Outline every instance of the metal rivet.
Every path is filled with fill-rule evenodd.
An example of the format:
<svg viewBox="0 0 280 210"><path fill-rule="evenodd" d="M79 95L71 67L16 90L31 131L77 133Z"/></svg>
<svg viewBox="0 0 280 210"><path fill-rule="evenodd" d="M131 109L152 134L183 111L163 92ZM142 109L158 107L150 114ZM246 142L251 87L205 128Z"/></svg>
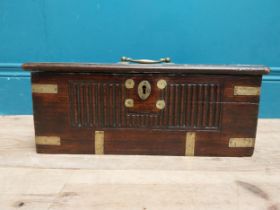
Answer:
<svg viewBox="0 0 280 210"><path fill-rule="evenodd" d="M125 102L125 106L129 108L134 106L134 102L133 99L126 99Z"/></svg>
<svg viewBox="0 0 280 210"><path fill-rule="evenodd" d="M156 107L161 110L162 109L166 108L165 107L165 101L163 100L158 100L156 103Z"/></svg>
<svg viewBox="0 0 280 210"><path fill-rule="evenodd" d="M166 80L161 79L161 81L160 79L157 83L157 87L160 89L164 89L167 85L167 84Z"/></svg>
<svg viewBox="0 0 280 210"><path fill-rule="evenodd" d="M132 89L133 88L135 84L133 79L127 79L125 82L125 87L128 89Z"/></svg>

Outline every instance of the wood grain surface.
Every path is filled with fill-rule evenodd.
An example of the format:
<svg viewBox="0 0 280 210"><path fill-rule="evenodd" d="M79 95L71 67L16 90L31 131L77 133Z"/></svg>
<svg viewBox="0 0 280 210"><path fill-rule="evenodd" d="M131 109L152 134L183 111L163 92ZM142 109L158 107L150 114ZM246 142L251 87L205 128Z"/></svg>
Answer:
<svg viewBox="0 0 280 210"><path fill-rule="evenodd" d="M49 72L76 72L108 73L159 73L163 74L174 73L179 73L210 74L220 74L255 75L259 75L268 74L271 70L267 67L259 65L199 65L177 64L154 64L150 65L121 63L109 64L85 63L26 63L22 65L23 70L34 72L42 71Z"/></svg>
<svg viewBox="0 0 280 210"><path fill-rule="evenodd" d="M37 154L35 150L33 122L32 116L1 116L0 124L0 209L7 210L23 209L32 210L74 210L78 209L89 210L152 210L189 209L194 210L201 209L225 209L234 210L238 209L255 210L280 210L280 157L279 153L280 143L280 120L259 120L255 154L249 158L195 157L169 156L130 156L110 155L106 156L80 155L57 155Z"/></svg>
<svg viewBox="0 0 280 210"><path fill-rule="evenodd" d="M44 136L58 136L61 140L59 145L37 144L37 153L95 154L94 131L104 131L104 154L166 155L185 155L186 148L185 137L187 132L196 132L195 146L193 155L198 156L252 156L254 149L254 145L247 147L229 147L229 138L255 138L259 103L259 95L234 95L234 87L261 87L261 76L235 75L205 75L191 74L187 75L169 74L104 74L90 73L32 72L32 85L51 87L56 85L58 92L45 93L33 92L33 107L35 127L35 135L39 137ZM145 101L138 96L138 86L143 81L148 81L151 87L151 94ZM155 106L158 100L165 101L165 108L160 110ZM135 84L134 88L125 88L126 80L132 80ZM163 89L158 88L157 83L161 80L166 81L167 86ZM126 107L124 102L128 99L134 101L134 107ZM234 71L240 71L235 66ZM213 70L210 65L209 71Z"/></svg>

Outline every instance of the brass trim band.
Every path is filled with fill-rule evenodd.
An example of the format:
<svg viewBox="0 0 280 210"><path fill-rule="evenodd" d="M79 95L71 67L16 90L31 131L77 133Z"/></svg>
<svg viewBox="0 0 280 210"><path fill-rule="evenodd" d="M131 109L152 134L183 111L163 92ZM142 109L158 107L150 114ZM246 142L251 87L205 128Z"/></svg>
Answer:
<svg viewBox="0 0 280 210"><path fill-rule="evenodd" d="M195 132L188 132L186 133L185 154L187 156L194 156L195 152L195 148L196 134Z"/></svg>
<svg viewBox="0 0 280 210"><path fill-rule="evenodd" d="M32 84L32 93L41 93L56 94L58 93L58 88L57 84Z"/></svg>
<svg viewBox="0 0 280 210"><path fill-rule="evenodd" d="M255 138L230 138L229 141L229 147L244 147L242 148L247 147L254 147L255 143Z"/></svg>
<svg viewBox="0 0 280 210"><path fill-rule="evenodd" d="M100 155L104 154L104 131L95 131L95 154Z"/></svg>
<svg viewBox="0 0 280 210"><path fill-rule="evenodd" d="M244 86L234 86L234 95L243 96L256 96L260 95L260 87L256 87Z"/></svg>
<svg viewBox="0 0 280 210"><path fill-rule="evenodd" d="M37 145L53 145L60 146L61 144L61 140L59 136L35 136L35 141Z"/></svg>

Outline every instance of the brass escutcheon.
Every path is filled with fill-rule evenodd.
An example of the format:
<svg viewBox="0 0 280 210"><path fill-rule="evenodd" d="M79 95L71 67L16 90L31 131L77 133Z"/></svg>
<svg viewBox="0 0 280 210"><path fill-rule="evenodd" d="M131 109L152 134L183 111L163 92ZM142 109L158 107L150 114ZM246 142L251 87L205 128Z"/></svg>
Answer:
<svg viewBox="0 0 280 210"><path fill-rule="evenodd" d="M138 93L139 97L143 100L145 100L150 96L151 92L151 87L150 83L146 80L144 80L140 82L138 86Z"/></svg>

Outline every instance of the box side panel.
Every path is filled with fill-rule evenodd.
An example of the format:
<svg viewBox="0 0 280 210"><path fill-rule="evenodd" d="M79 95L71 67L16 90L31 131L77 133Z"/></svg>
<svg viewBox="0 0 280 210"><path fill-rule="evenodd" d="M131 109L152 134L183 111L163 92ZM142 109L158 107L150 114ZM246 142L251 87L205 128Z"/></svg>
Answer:
<svg viewBox="0 0 280 210"><path fill-rule="evenodd" d="M86 128L72 128L69 123L70 120L69 115L70 106L69 108L68 88L67 79L65 79L65 75L55 75L40 73L32 73L32 86L33 108L35 132L35 139L39 137L44 137L47 143L37 142L36 144L37 152L42 153L58 153L89 154L93 154L94 147L92 131ZM55 137L59 138L59 145L53 145L51 139ZM51 89L49 85L53 85L57 87Z"/></svg>

